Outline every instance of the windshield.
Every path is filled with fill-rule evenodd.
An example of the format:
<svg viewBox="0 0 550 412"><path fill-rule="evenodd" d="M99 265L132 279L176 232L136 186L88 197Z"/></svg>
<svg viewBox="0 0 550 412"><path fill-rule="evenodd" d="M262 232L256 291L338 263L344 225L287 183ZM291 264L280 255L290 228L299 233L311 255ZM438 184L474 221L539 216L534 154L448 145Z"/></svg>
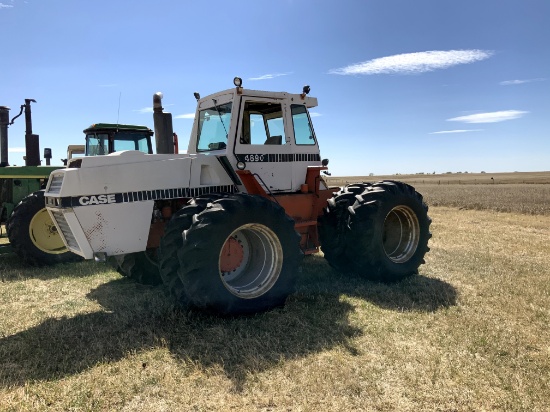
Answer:
<svg viewBox="0 0 550 412"><path fill-rule="evenodd" d="M230 124L232 103L227 103L222 105L199 111L199 117L197 147L197 151L207 151L224 149L227 144L227 135Z"/></svg>
<svg viewBox="0 0 550 412"><path fill-rule="evenodd" d="M86 156L106 155L107 154L118 151L131 150L137 150L147 154L148 153L152 153L152 150L149 136L141 132L119 132L114 134L111 132L111 138L108 133L100 133L88 134L86 137Z"/></svg>
<svg viewBox="0 0 550 412"><path fill-rule="evenodd" d="M133 150L137 150L146 153L150 153L148 142L148 137L140 133L126 133L115 135L114 140L114 151Z"/></svg>
<svg viewBox="0 0 550 412"><path fill-rule="evenodd" d="M86 155L89 156L103 155L108 154L108 134L88 134L86 137Z"/></svg>

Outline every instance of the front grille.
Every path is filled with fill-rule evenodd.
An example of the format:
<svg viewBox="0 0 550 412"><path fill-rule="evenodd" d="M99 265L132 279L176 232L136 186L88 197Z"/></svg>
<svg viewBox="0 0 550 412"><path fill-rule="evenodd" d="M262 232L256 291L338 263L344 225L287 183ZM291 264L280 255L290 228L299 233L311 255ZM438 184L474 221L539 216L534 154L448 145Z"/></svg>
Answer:
<svg viewBox="0 0 550 412"><path fill-rule="evenodd" d="M64 174L56 174L51 177L51 178L48 190L49 191L46 192L55 194L60 193L61 188L64 176Z"/></svg>
<svg viewBox="0 0 550 412"><path fill-rule="evenodd" d="M65 218L63 213L60 211L51 211L52 214L64 237L69 247L74 250L81 251L75 237L71 231L69 226Z"/></svg>

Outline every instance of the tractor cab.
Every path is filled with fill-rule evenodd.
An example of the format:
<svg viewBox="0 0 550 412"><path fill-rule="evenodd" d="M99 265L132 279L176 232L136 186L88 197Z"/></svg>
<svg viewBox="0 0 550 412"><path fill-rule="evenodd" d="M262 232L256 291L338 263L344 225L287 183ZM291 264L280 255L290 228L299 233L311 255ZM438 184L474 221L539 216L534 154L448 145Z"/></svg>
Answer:
<svg viewBox="0 0 550 412"><path fill-rule="evenodd" d="M97 123L84 130L86 135L85 156L107 155L114 152L128 150L136 150L148 154L153 154L151 139L153 131L145 126L141 126L118 124Z"/></svg>
<svg viewBox="0 0 550 412"><path fill-rule="evenodd" d="M237 88L227 90L201 98L197 92L198 106L187 154L208 154L221 155L225 154L233 170L246 170L258 177L261 185L267 192L277 193L301 191L309 167L321 167L322 163L318 144L308 110L317 106L317 99L308 96L310 86L305 86L301 94L294 94L283 92L272 92L244 89L240 78L235 78L234 83Z"/></svg>

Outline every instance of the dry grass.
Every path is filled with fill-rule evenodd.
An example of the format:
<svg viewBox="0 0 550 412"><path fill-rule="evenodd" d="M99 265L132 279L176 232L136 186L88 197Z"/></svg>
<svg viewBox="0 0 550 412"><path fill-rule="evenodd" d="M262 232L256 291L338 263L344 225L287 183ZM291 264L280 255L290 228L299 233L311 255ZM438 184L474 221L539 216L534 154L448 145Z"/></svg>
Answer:
<svg viewBox="0 0 550 412"><path fill-rule="evenodd" d="M345 184L366 181L374 182L385 179L399 180L411 184L421 193L430 206L444 206L477 210L490 210L501 212L550 215L550 172L530 172L528 173L475 174L432 175L421 176L415 175L383 176L328 178L329 185Z"/></svg>
<svg viewBox="0 0 550 412"><path fill-rule="evenodd" d="M433 219L431 250L420 275L391 286L364 281L353 274L335 273L319 255L304 260L297 290L284 308L256 316L226 320L190 311L175 311L160 290L143 287L121 278L104 265L87 262L39 270L22 267L13 256L0 257L0 411L68 410L183 411L193 410L322 411L378 410L385 411L449 411L490 410L545 411L550 408L550 306L550 216L517 214L435 207L430 212Z"/></svg>
<svg viewBox="0 0 550 412"><path fill-rule="evenodd" d="M414 187L423 195L429 205L434 206L447 206L465 209L484 210L491 210L499 212L509 212L538 215L550 215L550 184L512 184L490 185L478 185L472 184L450 185L418 184Z"/></svg>
<svg viewBox="0 0 550 412"><path fill-rule="evenodd" d="M502 173L464 173L442 174L424 174L404 175L400 174L394 175L366 176L338 177L324 177L332 185L340 186L349 183L368 181L375 181L387 179L402 181L411 184L415 186L421 184L438 184L442 185L465 184L545 184L550 184L550 171L545 171L541 172L524 172Z"/></svg>

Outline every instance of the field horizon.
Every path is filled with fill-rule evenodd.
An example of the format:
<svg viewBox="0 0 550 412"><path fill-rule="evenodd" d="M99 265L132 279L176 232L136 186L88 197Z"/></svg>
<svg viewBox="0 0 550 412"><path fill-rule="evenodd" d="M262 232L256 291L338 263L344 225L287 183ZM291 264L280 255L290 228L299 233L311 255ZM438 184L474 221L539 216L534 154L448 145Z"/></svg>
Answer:
<svg viewBox="0 0 550 412"><path fill-rule="evenodd" d="M490 172L476 173L462 172L431 174L424 174L420 173L414 174L371 175L345 176L324 176L324 178L330 185L340 185L365 181L394 180L402 181L406 183L435 183L440 182L444 184L462 183L467 184L493 184L528 183L550 184L550 171L539 171L537 172L504 172L494 173Z"/></svg>

